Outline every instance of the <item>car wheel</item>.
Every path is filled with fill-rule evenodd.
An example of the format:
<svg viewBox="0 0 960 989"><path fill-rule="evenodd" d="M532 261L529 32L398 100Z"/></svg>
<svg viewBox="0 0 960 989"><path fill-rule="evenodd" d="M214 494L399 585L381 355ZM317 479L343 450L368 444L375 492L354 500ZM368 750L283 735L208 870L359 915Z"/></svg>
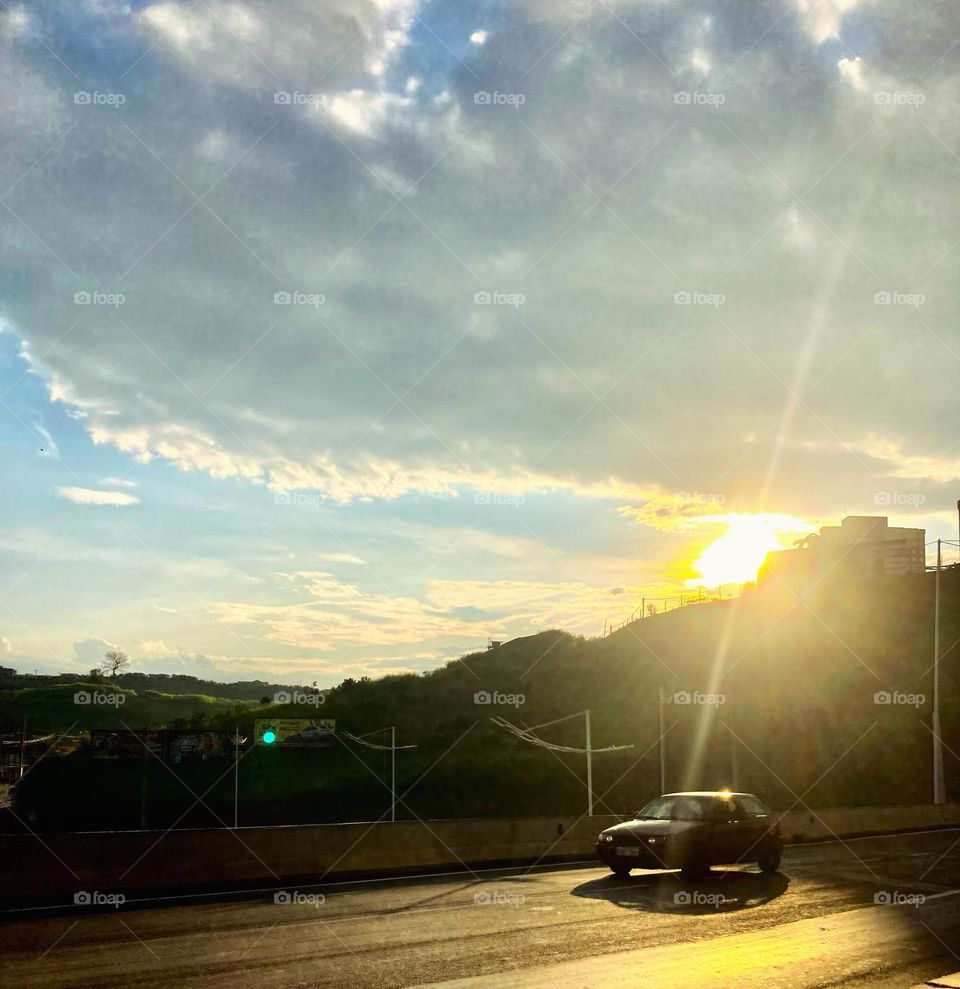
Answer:
<svg viewBox="0 0 960 989"><path fill-rule="evenodd" d="M631 870L629 867L620 867L610 866L611 870L616 877L624 880L630 876Z"/></svg>
<svg viewBox="0 0 960 989"><path fill-rule="evenodd" d="M757 859L757 864L763 873L768 873L776 872L780 864L782 850L779 845L763 851Z"/></svg>

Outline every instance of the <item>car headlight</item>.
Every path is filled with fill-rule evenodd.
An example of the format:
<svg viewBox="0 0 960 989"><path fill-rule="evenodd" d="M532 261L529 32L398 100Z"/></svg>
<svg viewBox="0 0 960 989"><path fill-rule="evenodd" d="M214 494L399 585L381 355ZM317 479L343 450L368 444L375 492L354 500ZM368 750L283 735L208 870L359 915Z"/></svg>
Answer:
<svg viewBox="0 0 960 989"><path fill-rule="evenodd" d="M605 833L601 832L598 837L598 842L609 842L613 841L613 836Z"/></svg>

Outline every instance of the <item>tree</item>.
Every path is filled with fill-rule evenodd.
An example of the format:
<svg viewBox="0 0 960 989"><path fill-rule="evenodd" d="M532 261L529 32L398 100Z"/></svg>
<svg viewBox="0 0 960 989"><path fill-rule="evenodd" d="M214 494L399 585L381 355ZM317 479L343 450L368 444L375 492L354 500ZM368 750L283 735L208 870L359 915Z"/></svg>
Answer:
<svg viewBox="0 0 960 989"><path fill-rule="evenodd" d="M130 659L123 651L117 650L110 650L105 653L104 659L101 664L100 669L103 674L115 678L119 673L123 672L130 663Z"/></svg>

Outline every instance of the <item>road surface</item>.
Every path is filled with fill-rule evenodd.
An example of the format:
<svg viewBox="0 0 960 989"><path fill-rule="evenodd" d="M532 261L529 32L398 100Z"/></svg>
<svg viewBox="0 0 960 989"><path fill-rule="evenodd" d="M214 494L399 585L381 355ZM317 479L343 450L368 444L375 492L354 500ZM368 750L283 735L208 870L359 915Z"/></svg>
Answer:
<svg viewBox="0 0 960 989"><path fill-rule="evenodd" d="M960 829L789 847L778 874L762 875L752 867L716 871L704 881L684 882L674 873L641 873L620 881L594 863L405 879L302 886L275 901L275 890L239 897L131 902L96 912L74 910L15 912L0 918L0 982L23 989L143 987L206 989L382 989L418 985L454 987L611 987L751 986L799 988L829 986L905 987L960 970Z"/></svg>

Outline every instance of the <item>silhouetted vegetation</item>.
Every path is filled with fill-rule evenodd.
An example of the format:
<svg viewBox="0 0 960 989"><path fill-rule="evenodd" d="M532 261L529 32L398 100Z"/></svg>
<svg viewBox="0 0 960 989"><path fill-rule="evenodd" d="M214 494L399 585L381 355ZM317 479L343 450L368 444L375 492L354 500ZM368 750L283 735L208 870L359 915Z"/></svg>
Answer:
<svg viewBox="0 0 960 989"><path fill-rule="evenodd" d="M459 659L426 674L343 681L319 706L268 705L262 683L241 706L211 697L192 699L191 727L253 735L255 717L286 716L336 718L338 728L359 734L396 724L398 743L419 746L397 754L400 818L578 815L585 810L584 756L535 749L492 724L490 714L527 727L590 708L594 747L632 743L632 750L593 757L597 813L628 813L658 790L658 688L668 695L722 694L722 704L668 703L665 708L668 789L732 786L761 793L774 807L915 803L930 801L933 628L932 576L825 581L800 600L786 589L755 589L737 601L711 603L650 617L603 639L589 640L550 630ZM150 827L166 827L183 814L180 826L219 826L232 820L233 780L231 758L164 767L153 760L103 763L84 751L43 761L21 783L18 808L34 810L41 828L137 827L144 813ZM341 739L336 747L314 751L258 748L241 753L240 824L375 820L388 810L388 754L359 748ZM947 571L942 585L942 710L948 799L960 797L960 681L956 672L960 634L960 571ZM584 746L582 717L537 732L556 743ZM525 697L517 707L474 703L480 691ZM0 711L7 722L26 698L3 695ZM128 724L144 725L131 697L119 713ZM137 703L160 702L164 695L136 694ZM877 694L900 694L902 703L885 703ZM198 806L177 775L208 804ZM73 710L58 723L64 728L75 715Z"/></svg>

